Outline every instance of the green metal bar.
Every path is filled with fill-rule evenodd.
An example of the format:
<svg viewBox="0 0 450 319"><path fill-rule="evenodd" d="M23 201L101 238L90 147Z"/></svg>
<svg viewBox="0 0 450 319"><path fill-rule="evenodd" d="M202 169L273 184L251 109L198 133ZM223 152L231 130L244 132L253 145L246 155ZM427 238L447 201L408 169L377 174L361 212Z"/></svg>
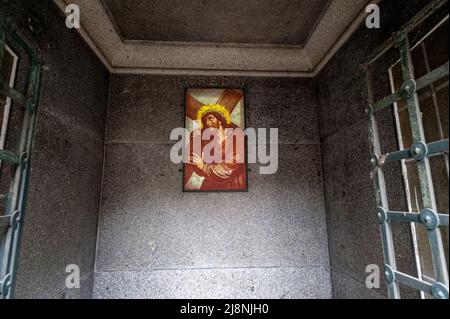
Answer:
<svg viewBox="0 0 450 319"><path fill-rule="evenodd" d="M389 161L400 161L406 159L411 158L411 153L409 149L408 150L404 150L391 153L390 153L386 156L386 160Z"/></svg>
<svg viewBox="0 0 450 319"><path fill-rule="evenodd" d="M27 106L27 98L24 96L19 92L13 89L6 84L2 87L4 88L0 88L0 94L2 94L6 96L11 98L11 100L17 103L22 106Z"/></svg>
<svg viewBox="0 0 450 319"><path fill-rule="evenodd" d="M395 251L393 241L391 226L383 212L389 211L386 188L383 170L381 166L376 165L374 168L374 173L373 175L376 192L376 201L379 208L379 216L380 228L382 236L384 261L388 269L396 270ZM369 121L369 135L372 151L375 156L381 156L381 147L379 137L377 123L371 106L368 111ZM370 70L366 69L366 80L368 101L369 105L373 105L373 99L372 82ZM388 283L388 293L390 298L400 299L400 293L398 283L394 281Z"/></svg>
<svg viewBox="0 0 450 319"><path fill-rule="evenodd" d="M32 61L37 61L36 55L21 38L16 32L10 31L8 34L5 30L5 25L0 20L0 71L3 65L3 61L7 36L11 38L14 43L18 43L29 55ZM28 98L23 95L19 92L10 87L0 74L0 94L10 98L14 102L24 107L28 107Z"/></svg>
<svg viewBox="0 0 450 319"><path fill-rule="evenodd" d="M413 81L409 80L404 82L400 90L386 97L373 105L373 112L375 113L383 109L388 106L392 105L393 103L410 96L416 91L416 83Z"/></svg>
<svg viewBox="0 0 450 319"><path fill-rule="evenodd" d="M415 82L410 80L405 82L400 90L388 96L377 102L373 106L373 112L375 113L393 104L393 103L408 97L414 93L414 92L419 90L446 76L448 76L449 72L449 63L447 63L430 72Z"/></svg>
<svg viewBox="0 0 450 319"><path fill-rule="evenodd" d="M449 215L447 214L440 214L438 215L439 217L439 224L443 226L447 226L448 228L449 224Z"/></svg>
<svg viewBox="0 0 450 319"><path fill-rule="evenodd" d="M32 108L29 108L24 121L23 130L20 148L30 154L25 165L21 168L24 170L17 170L17 182L16 186L18 190L18 196L13 199L13 206L18 213L17 220L18 227L13 228L13 231L11 235L11 248L9 256L9 262L7 268L8 273L11 275L11 283L7 298L14 298L15 294L15 285L17 274L18 261L22 237L23 225L27 195L28 191L31 166L31 153L33 145L34 130L36 119L36 111L39 100L40 92L40 81L41 77L40 66L36 60L32 60L32 68L30 73L28 86L27 95L32 97L31 102Z"/></svg>
<svg viewBox="0 0 450 319"><path fill-rule="evenodd" d="M388 219L392 221L402 222L406 222L421 223L420 216L420 214L414 213L391 212L387 212Z"/></svg>
<svg viewBox="0 0 450 319"><path fill-rule="evenodd" d="M426 156L431 156L437 154L443 153L449 151L449 140L447 139L445 140L439 141L431 143L427 145L427 149ZM398 151L396 152L390 153L385 156L386 157L386 161L399 161L407 159L414 158L415 154L412 153L412 150L407 149L407 150Z"/></svg>
<svg viewBox="0 0 450 319"><path fill-rule="evenodd" d="M20 155L15 154L11 152L3 150L0 150L0 160L5 161L18 165L20 164L21 159Z"/></svg>
<svg viewBox="0 0 450 319"><path fill-rule="evenodd" d="M4 57L5 48L6 42L6 35L3 29L0 24L0 67L2 67L2 64L1 64Z"/></svg>
<svg viewBox="0 0 450 319"><path fill-rule="evenodd" d="M404 90L399 90L399 91L392 94L381 100L373 105L373 112L375 113L383 109L388 106L392 105L393 103L405 98L405 94L406 94Z"/></svg>
<svg viewBox="0 0 450 319"><path fill-rule="evenodd" d="M396 271L394 271L395 277L396 280L414 289L421 290L419 291L424 291L425 293L432 294L432 284L426 282L418 279L409 275Z"/></svg>
<svg viewBox="0 0 450 319"><path fill-rule="evenodd" d="M420 90L430 85L436 81L449 75L449 62L448 62L443 65L439 67L418 79L416 82L417 86L417 90Z"/></svg>
<svg viewBox="0 0 450 319"><path fill-rule="evenodd" d="M404 222L423 223L420 213L399 212L395 212L391 211L387 213L388 220L400 222ZM439 221L439 225L442 226L449 226L449 218L447 214L437 214Z"/></svg>
<svg viewBox="0 0 450 319"><path fill-rule="evenodd" d="M401 32L406 34L412 31L422 24L438 10L444 6L448 1L446 0L434 0L411 19L401 30Z"/></svg>
<svg viewBox="0 0 450 319"><path fill-rule="evenodd" d="M22 38L16 31L13 31L11 35L11 39L23 49L29 57L30 59L31 65L37 65L39 64L39 60L36 53ZM28 98L31 95L27 95Z"/></svg>
<svg viewBox="0 0 450 319"><path fill-rule="evenodd" d="M0 34L5 37L13 48L21 47L30 58L31 68L28 78L28 85L26 94L18 100L26 106L22 126L22 131L18 150L21 155L15 173L9 192L6 211L10 216L11 227L7 227L5 236L1 237L0 252L0 299L7 299L14 298L17 269L17 264L19 256L25 210L26 200L28 190L30 171L30 163L36 117L36 112L39 100L40 92L40 80L41 78L39 61L33 49L15 32L12 23L7 23L0 15ZM6 93L15 93L15 91L8 90Z"/></svg>
<svg viewBox="0 0 450 319"><path fill-rule="evenodd" d="M28 43L24 41L22 37L16 32L16 27L12 21L0 15L0 30L2 30L5 35L6 40L10 41L15 44L21 47L30 58L31 60L31 64L38 64L38 60L35 50L30 47Z"/></svg>
<svg viewBox="0 0 450 319"><path fill-rule="evenodd" d="M430 72L415 83L413 76L413 71L407 34L423 22L449 1L445 0L433 0L398 32L380 46L368 60L360 66L366 75L369 100L369 136L373 150L371 162L374 169L371 175L375 182L379 221L381 228L388 293L390 298L400 298L398 283L402 283L419 290L427 292L438 298L448 298L448 276L439 225L448 227L448 214L436 214L436 206L428 156L439 153L448 152L448 140L426 145L421 115L418 103L417 91L448 74L448 63ZM427 227L433 255L433 262L437 279L433 285L408 275L398 272L395 265L395 256L390 221L410 222L410 224L421 223ZM411 157L417 161L421 187L425 208L420 214L413 213L389 212L383 172L384 163L388 160L401 160ZM414 143L410 150L404 150L382 156L376 121L373 114L403 98L406 99L413 133L412 135ZM374 104L372 88L369 66L396 45L400 48L400 61L402 69L404 83L399 91Z"/></svg>
<svg viewBox="0 0 450 319"><path fill-rule="evenodd" d="M440 229L438 227L436 230L428 232L432 253L433 264L437 281L441 282L448 287L448 274ZM423 200L424 208L429 208L437 212L433 184L429 159L426 156L423 160L417 161L417 165ZM412 96L407 99L407 105L411 126L413 142L417 143L426 140L422 121L420 117L421 113L416 92ZM400 51L402 73L404 81L410 80L414 79L414 73L408 36L405 32L402 36L397 38Z"/></svg>
<svg viewBox="0 0 450 319"><path fill-rule="evenodd" d="M11 276L9 275L2 278L0 278L0 297L1 297L7 294L7 292L9 289L10 280Z"/></svg>
<svg viewBox="0 0 450 319"><path fill-rule="evenodd" d="M0 72L3 68L3 63L5 48L5 34L1 27L0 28ZM2 73L0 73L0 87L3 87L5 79L4 81L2 74Z"/></svg>
<svg viewBox="0 0 450 319"><path fill-rule="evenodd" d="M398 31L402 34L406 34L413 30L427 19L438 10L446 4L449 0L433 0L422 10L415 16L401 29ZM397 44L396 34L385 41L369 58L366 63L362 64L361 67L363 70L367 68L376 61L393 47Z"/></svg>
<svg viewBox="0 0 450 319"><path fill-rule="evenodd" d="M449 150L449 139L445 139L447 140L438 141L430 144L428 144L428 155L432 155L441 153L448 152Z"/></svg>
<svg viewBox="0 0 450 319"><path fill-rule="evenodd" d="M384 247L384 256L386 265L390 267L390 268L395 267L396 269L396 264L394 246L393 241L391 223L387 220L383 220L380 224L382 239ZM388 293L390 298L400 299L400 292L399 287L396 281L388 282Z"/></svg>

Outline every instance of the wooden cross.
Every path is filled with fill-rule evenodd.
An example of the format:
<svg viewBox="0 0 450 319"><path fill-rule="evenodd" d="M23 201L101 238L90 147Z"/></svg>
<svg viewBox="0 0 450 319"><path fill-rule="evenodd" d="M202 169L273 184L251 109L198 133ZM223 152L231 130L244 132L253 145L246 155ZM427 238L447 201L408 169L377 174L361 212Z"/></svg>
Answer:
<svg viewBox="0 0 450 319"><path fill-rule="evenodd" d="M225 90L221 96L215 104L223 105L231 114L239 102L243 98L242 93L234 90ZM205 105L190 95L188 94L186 98L186 115L193 120L197 120L197 115L200 108Z"/></svg>

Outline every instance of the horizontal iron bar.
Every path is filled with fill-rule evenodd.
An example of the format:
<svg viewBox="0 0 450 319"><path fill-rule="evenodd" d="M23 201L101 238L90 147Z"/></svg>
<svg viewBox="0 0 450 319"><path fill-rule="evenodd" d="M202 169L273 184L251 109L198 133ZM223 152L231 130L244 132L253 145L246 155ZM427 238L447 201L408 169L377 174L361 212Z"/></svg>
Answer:
<svg viewBox="0 0 450 319"><path fill-rule="evenodd" d="M405 222L422 223L422 222L420 218L420 213L401 212L397 212L391 211L392 212L387 212L387 214L388 220L392 221ZM445 214L438 214L439 220L439 225L442 226L448 226L449 224L449 215Z"/></svg>
<svg viewBox="0 0 450 319"><path fill-rule="evenodd" d="M387 212L388 220L395 221L405 222L409 222L420 223L420 214L414 213L393 212L392 212Z"/></svg>
<svg viewBox="0 0 450 319"><path fill-rule="evenodd" d="M18 165L20 164L20 155L4 150L0 150L0 160L5 161Z"/></svg>
<svg viewBox="0 0 450 319"><path fill-rule="evenodd" d="M391 161L399 161L410 158L412 157L409 149L400 151L390 153L386 156L386 160Z"/></svg>
<svg viewBox="0 0 450 319"><path fill-rule="evenodd" d="M439 141L431 143L427 145L427 156L431 156L437 154L445 152L448 152L449 148L449 140L447 139L445 140ZM413 157L410 150L406 149L407 150L403 150L387 154L386 156L386 160L389 161L399 161L411 158Z"/></svg>
<svg viewBox="0 0 450 319"><path fill-rule="evenodd" d="M448 62L447 62L419 79L414 83L415 87L412 90L416 91L420 90L438 80L444 78L442 77L448 76ZM401 89L394 93L375 103L372 107L373 112L375 113L396 102L407 97L410 91L403 86ZM410 84L409 89L412 89Z"/></svg>
<svg viewBox="0 0 450 319"><path fill-rule="evenodd" d="M439 67L420 78L415 83L414 91L417 91L425 87L446 76L448 76L449 72L449 64L448 62L440 67ZM389 106L398 101L407 97L409 91L403 87L400 90L390 95L375 103L372 107L374 113L375 113Z"/></svg>
<svg viewBox="0 0 450 319"><path fill-rule="evenodd" d="M411 276L394 270L395 278L396 281L404 284L414 289L416 289L425 292L429 294L432 294L432 289L431 291L432 286L431 284Z"/></svg>
<svg viewBox="0 0 450 319"><path fill-rule="evenodd" d="M420 78L416 81L418 82L410 81L415 83L405 83L400 90L387 96L379 101L372 105L372 112L375 113L389 106L398 101L407 97L409 93L413 93L419 90L448 75L448 62ZM409 84L409 86L406 85Z"/></svg>
<svg viewBox="0 0 450 319"><path fill-rule="evenodd" d="M445 152L448 152L449 150L449 139L444 140L431 143L427 145L428 149L428 156Z"/></svg>
<svg viewBox="0 0 450 319"><path fill-rule="evenodd" d="M393 103L402 99L405 98L405 94L406 94L405 90L401 89L399 91L392 94L379 101L372 106L373 110L374 114L375 113L383 109L388 106L392 105Z"/></svg>
<svg viewBox="0 0 450 319"><path fill-rule="evenodd" d="M444 77L449 75L449 62L447 62L447 63L439 67L420 78L416 81L417 89L418 90L422 89L440 79Z"/></svg>
<svg viewBox="0 0 450 319"><path fill-rule="evenodd" d="M0 94L7 95L5 96L9 97L15 102L22 106L26 106L27 104L28 99L23 95L19 92L15 90L8 86L3 86L2 90L1 88L0 90Z"/></svg>
<svg viewBox="0 0 450 319"><path fill-rule="evenodd" d="M445 226L449 226L449 215L445 214L438 214L439 218L439 224Z"/></svg>

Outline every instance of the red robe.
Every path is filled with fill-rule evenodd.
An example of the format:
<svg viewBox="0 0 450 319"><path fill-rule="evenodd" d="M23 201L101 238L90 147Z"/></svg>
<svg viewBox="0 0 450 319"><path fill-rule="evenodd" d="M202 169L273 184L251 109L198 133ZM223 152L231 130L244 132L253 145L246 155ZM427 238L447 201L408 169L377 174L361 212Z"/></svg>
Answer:
<svg viewBox="0 0 450 319"><path fill-rule="evenodd" d="M208 190L217 191L224 190L245 191L247 188L247 183L245 144L240 147L237 144L238 137L234 136L231 130L228 130L227 135L221 144L222 154L222 161L218 163L214 162L210 164L205 163L203 168L201 171L196 165L186 164L184 179L185 186L187 184L193 172L200 176L205 178L201 186L200 190ZM233 148L232 153L229 154L227 163L225 160L226 140L233 137ZM193 156L193 136L204 132L203 131L197 130L190 134L190 143L188 147L190 157ZM202 141L201 144L202 154L205 147L211 141Z"/></svg>

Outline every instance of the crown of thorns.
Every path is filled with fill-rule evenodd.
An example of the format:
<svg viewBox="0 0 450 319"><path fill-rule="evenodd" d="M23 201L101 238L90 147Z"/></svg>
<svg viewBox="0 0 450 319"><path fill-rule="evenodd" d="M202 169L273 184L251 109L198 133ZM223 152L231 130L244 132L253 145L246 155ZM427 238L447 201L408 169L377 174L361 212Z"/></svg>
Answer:
<svg viewBox="0 0 450 319"><path fill-rule="evenodd" d="M229 111L223 106L219 104L208 104L210 105L205 105L201 107L197 114L197 119L200 123L202 127L203 125L202 120L203 116L209 113L210 112L217 112L221 114L224 118L226 120L227 124L231 124L231 116Z"/></svg>

